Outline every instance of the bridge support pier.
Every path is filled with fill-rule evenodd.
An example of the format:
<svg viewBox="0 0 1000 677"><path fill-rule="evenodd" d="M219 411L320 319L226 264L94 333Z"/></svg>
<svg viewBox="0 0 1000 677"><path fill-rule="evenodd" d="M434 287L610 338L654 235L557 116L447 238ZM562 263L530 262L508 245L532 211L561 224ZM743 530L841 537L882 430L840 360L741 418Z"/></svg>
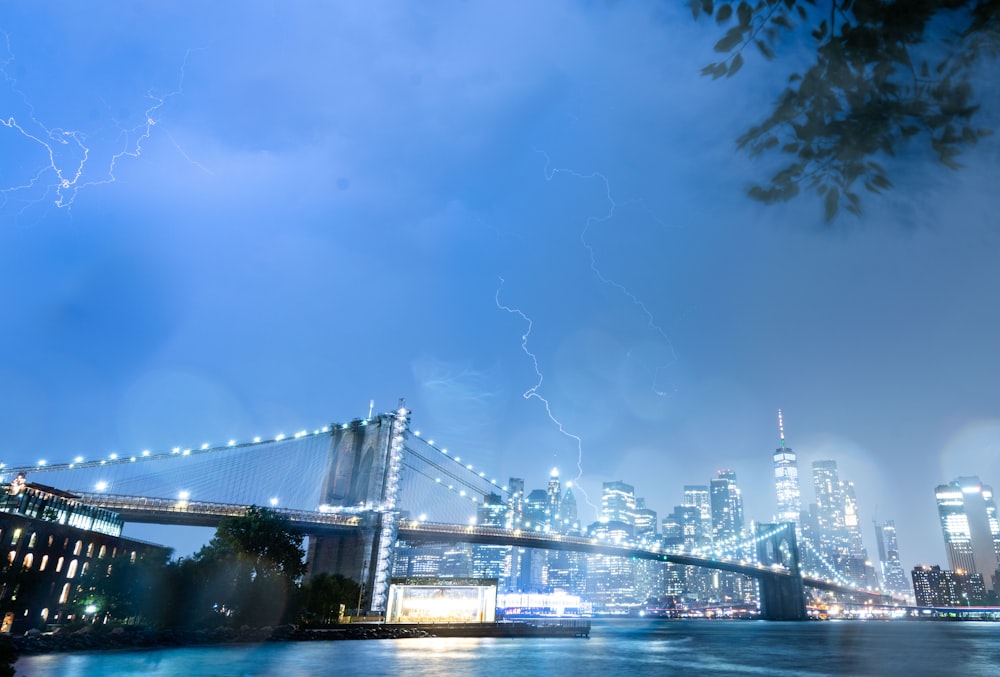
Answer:
<svg viewBox="0 0 1000 677"><path fill-rule="evenodd" d="M789 577L762 577L759 581L759 598L761 618L767 620L792 621L806 620L805 597L801 574Z"/></svg>
<svg viewBox="0 0 1000 677"><path fill-rule="evenodd" d="M761 618L768 620L806 620L805 596L802 577L799 568L799 558L794 523L781 523L779 524L757 524L756 528L757 554L758 562L765 566L779 566L791 575L760 576L759 587Z"/></svg>
<svg viewBox="0 0 1000 677"><path fill-rule="evenodd" d="M367 513L369 522L358 534L310 538L308 552L309 574L338 573L359 583L362 588L361 610L368 614L379 614L384 612L391 574L393 551L396 535L396 509L402 448L409 415L401 400L399 409L393 414L381 414L369 420L358 420L332 429L326 469L320 499L321 503L332 508L360 509Z"/></svg>

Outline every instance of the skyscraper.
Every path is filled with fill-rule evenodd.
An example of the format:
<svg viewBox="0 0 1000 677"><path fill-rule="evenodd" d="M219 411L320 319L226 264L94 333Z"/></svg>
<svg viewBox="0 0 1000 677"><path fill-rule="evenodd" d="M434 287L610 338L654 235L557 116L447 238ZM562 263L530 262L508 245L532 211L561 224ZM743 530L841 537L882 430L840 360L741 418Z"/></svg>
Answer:
<svg viewBox="0 0 1000 677"><path fill-rule="evenodd" d="M779 428L779 447L775 450L773 458L775 483L777 495L778 507L776 518L778 522L791 522L798 526L800 521L801 503L798 475L797 458L791 447L786 447L783 426L782 412L779 408L778 412Z"/></svg>
<svg viewBox="0 0 1000 677"><path fill-rule="evenodd" d="M736 474L731 470L717 470L717 477L710 481L710 497L713 534L715 538L728 538L736 536L742 531L744 524L742 495L736 483Z"/></svg>
<svg viewBox="0 0 1000 677"><path fill-rule="evenodd" d="M1000 525L991 487L982 484L977 476L959 478L945 485L939 485L936 489L936 499L950 567L955 572L980 573L987 581L997 569L1000 559Z"/></svg>
<svg viewBox="0 0 1000 677"><path fill-rule="evenodd" d="M874 523L877 545L882 576L882 587L885 591L899 595L910 595L910 588L899 557L897 539L895 526L893 520L888 520L884 524Z"/></svg>
<svg viewBox="0 0 1000 677"><path fill-rule="evenodd" d="M602 500L601 521L615 521L623 523L634 528L635 520L635 511L636 507L634 486L620 481L604 482L602 488Z"/></svg>
<svg viewBox="0 0 1000 677"><path fill-rule="evenodd" d="M682 506L697 508L699 516L696 539L700 545L712 539L712 517L710 493L708 485L684 485Z"/></svg>

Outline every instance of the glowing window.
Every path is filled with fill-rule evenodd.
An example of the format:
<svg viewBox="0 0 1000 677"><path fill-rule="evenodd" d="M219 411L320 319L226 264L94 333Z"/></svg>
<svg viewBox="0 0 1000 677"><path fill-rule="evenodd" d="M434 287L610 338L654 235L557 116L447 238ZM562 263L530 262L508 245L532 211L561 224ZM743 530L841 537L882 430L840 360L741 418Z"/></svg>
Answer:
<svg viewBox="0 0 1000 677"><path fill-rule="evenodd" d="M70 562L67 572L67 578L70 579L74 578L77 572L78 564L78 560L75 559Z"/></svg>

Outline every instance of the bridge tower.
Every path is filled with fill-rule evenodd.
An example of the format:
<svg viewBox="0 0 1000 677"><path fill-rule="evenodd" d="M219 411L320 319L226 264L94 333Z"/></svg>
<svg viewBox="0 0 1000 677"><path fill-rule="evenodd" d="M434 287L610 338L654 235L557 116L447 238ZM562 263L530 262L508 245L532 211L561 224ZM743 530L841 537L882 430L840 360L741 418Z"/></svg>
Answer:
<svg viewBox="0 0 1000 677"><path fill-rule="evenodd" d="M792 575L763 575L759 579L761 617L767 620L806 620L805 596L802 577L799 567L799 555L795 533L795 524L788 522L776 524L756 524L757 561L764 566L780 565Z"/></svg>
<svg viewBox="0 0 1000 677"><path fill-rule="evenodd" d="M365 420L358 419L332 429L320 501L331 508L354 508L365 512L370 518L364 528L354 535L310 537L307 558L310 576L322 572L340 574L359 582L362 587L361 608L375 615L384 612L392 569L392 559L398 520L397 504L404 439L410 413L401 402L396 412L378 415Z"/></svg>

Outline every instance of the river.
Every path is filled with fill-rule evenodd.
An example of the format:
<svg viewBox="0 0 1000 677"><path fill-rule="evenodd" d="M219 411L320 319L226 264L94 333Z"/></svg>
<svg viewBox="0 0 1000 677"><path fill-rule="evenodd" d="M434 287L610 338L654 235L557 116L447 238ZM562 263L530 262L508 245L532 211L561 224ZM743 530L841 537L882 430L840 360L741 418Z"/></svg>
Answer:
<svg viewBox="0 0 1000 677"><path fill-rule="evenodd" d="M1000 623L928 621L845 621L790 623L755 621L595 620L590 638L530 639L470 639L438 638L285 643L164 649L155 651L58 654L23 657L15 666L19 677L66 677L140 675L147 677L280 675L290 677L321 675L434 677L563 675L577 677L648 674L745 675L873 675L997 675L1000 671Z"/></svg>

